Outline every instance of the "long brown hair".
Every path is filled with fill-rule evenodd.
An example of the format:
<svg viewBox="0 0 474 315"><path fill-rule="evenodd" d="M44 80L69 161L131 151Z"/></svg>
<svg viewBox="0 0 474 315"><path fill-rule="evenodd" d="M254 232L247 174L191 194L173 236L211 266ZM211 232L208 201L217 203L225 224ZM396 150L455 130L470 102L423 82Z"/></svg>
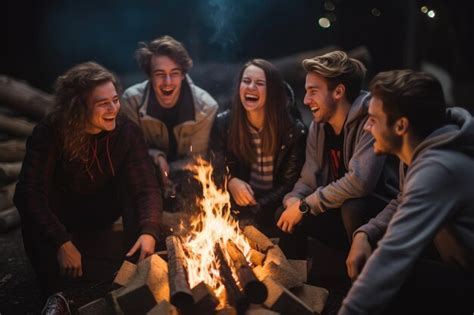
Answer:
<svg viewBox="0 0 474 315"><path fill-rule="evenodd" d="M248 126L248 120L245 108L243 106L240 97L240 86L244 71L248 67L252 65L262 69L265 75L266 81L266 102L264 106L264 123L262 133L262 150L265 155L273 155L283 140L284 135L288 130L291 124L289 113L287 107L287 98L283 78L280 72L274 65L267 61L262 59L253 59L246 63L242 68L239 74L238 80L232 103L232 110L228 142L229 146L229 150L239 158L249 163L255 162L256 156L253 147L251 135Z"/></svg>
<svg viewBox="0 0 474 315"><path fill-rule="evenodd" d="M91 135L85 132L90 113L86 99L89 93L96 87L107 82L112 82L118 92L118 83L114 75L108 70L102 66L94 62L87 62L75 66L62 75L56 80L54 88L55 99L54 108L50 115L51 120L60 139L61 152L67 160L78 160L86 164L90 158L89 152L91 143Z"/></svg>

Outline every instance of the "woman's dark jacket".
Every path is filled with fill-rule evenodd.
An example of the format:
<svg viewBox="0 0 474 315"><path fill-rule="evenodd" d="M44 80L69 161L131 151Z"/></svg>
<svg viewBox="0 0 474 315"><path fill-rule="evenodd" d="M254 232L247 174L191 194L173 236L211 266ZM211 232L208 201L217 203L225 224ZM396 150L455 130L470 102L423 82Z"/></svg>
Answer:
<svg viewBox="0 0 474 315"><path fill-rule="evenodd" d="M274 157L273 176L273 186L271 190L262 195L257 195L256 200L259 206L262 211L275 211L281 204L285 194L291 191L300 174L305 158L305 153L306 137L307 131L303 123L298 119L292 119L291 128L285 133L285 137L276 152ZM218 171L223 172L228 169L230 177L236 177L248 183L250 179L251 169L251 165L235 156L228 148L232 145L239 145L238 143L232 144L227 142L229 131L231 114L228 110L219 114L216 119L211 133L210 150L214 166Z"/></svg>
<svg viewBox="0 0 474 315"><path fill-rule="evenodd" d="M161 194L140 129L126 117L119 117L116 127L113 131L100 133L92 137L91 161L88 170L84 164L75 160L67 161L61 151L60 141L56 130L50 120L46 118L36 126L26 145L26 154L14 198L14 202L21 215L23 228L32 237L38 237L57 247L71 239L71 233L75 230L107 228L122 215L125 207L130 207L134 209L136 223L140 234L149 234L157 238L162 205Z"/></svg>

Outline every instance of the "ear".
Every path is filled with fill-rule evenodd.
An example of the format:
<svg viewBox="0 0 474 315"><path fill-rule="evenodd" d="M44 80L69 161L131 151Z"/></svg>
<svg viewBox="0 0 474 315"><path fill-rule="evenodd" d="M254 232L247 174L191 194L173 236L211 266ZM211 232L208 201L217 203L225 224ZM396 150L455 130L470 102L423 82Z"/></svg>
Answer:
<svg viewBox="0 0 474 315"><path fill-rule="evenodd" d="M343 98L345 94L345 86L342 84L338 84L333 91L333 97L337 100L339 100Z"/></svg>
<svg viewBox="0 0 474 315"><path fill-rule="evenodd" d="M405 117L401 117L394 123L395 133L400 136L401 136L407 133L409 128L409 122L407 118Z"/></svg>

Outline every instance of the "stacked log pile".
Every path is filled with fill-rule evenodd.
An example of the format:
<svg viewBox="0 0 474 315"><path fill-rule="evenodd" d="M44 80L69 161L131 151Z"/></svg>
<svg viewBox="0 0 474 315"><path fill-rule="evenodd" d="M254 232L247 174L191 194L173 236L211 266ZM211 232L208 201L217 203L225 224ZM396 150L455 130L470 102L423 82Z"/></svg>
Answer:
<svg viewBox="0 0 474 315"><path fill-rule="evenodd" d="M50 110L53 100L52 96L28 85L27 83L4 76L0 76L0 232L5 231L19 224L20 218L17 210L14 206L12 200L16 182L18 178L25 153L25 145L26 139L31 133L34 127L41 118Z"/></svg>
<svg viewBox="0 0 474 315"><path fill-rule="evenodd" d="M183 248L179 237L171 236L167 238L167 253L155 254L136 265L125 260L114 281L120 288L111 292L105 297L94 301L80 308L78 314L146 314L150 315L191 314L245 314L249 315L262 314L321 314L329 292L325 289L306 284L306 261L287 260L279 247L253 226L246 226L243 231L253 249L248 263L238 248L232 242L215 245L217 261L226 290L226 306L216 309L219 303L214 292L203 281L191 289L185 273L186 263L183 258ZM232 276L231 267L235 270L236 277ZM229 254L227 259L224 250ZM167 258L167 263L163 257Z"/></svg>

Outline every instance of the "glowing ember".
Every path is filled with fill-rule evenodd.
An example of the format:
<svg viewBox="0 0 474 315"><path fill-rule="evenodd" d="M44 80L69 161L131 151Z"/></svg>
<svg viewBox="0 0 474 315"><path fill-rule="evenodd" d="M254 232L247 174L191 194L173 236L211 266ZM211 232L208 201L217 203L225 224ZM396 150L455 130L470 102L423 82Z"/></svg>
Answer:
<svg viewBox="0 0 474 315"><path fill-rule="evenodd" d="M217 188L212 178L212 166L207 162L202 159L198 159L196 165L190 168L194 173L197 180L202 184L203 190L203 198L199 201L201 212L192 220L190 234L183 241L183 246L187 262L188 280L191 288L203 281L211 287L223 306L225 299L225 292L223 284L219 275L219 271L214 251L215 244L220 243L223 249L228 240L232 240L236 245L248 259L248 254L251 248L240 229L237 222L232 218L230 210L230 198L228 192Z"/></svg>

